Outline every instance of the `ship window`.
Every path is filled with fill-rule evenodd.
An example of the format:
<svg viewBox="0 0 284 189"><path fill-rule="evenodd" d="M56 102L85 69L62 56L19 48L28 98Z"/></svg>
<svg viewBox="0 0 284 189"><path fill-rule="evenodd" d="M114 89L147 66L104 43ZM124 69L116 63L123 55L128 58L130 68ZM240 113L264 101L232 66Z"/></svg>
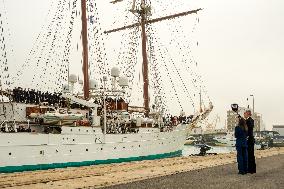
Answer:
<svg viewBox="0 0 284 189"><path fill-rule="evenodd" d="M88 130L85 131L88 132Z"/></svg>
<svg viewBox="0 0 284 189"><path fill-rule="evenodd" d="M140 144L139 147L141 147Z"/></svg>
<svg viewBox="0 0 284 189"><path fill-rule="evenodd" d="M44 151L42 149L40 152L41 155L44 155Z"/></svg>
<svg viewBox="0 0 284 189"><path fill-rule="evenodd" d="M56 153L58 153L59 152L56 148Z"/></svg>
<svg viewBox="0 0 284 189"><path fill-rule="evenodd" d="M72 129L69 130L72 132Z"/></svg>
<svg viewBox="0 0 284 189"><path fill-rule="evenodd" d="M88 151L88 149L85 150Z"/></svg>
<svg viewBox="0 0 284 189"><path fill-rule="evenodd" d="M10 151L9 155L13 154L11 153Z"/></svg>
<svg viewBox="0 0 284 189"><path fill-rule="evenodd" d="M103 148L100 149L103 150Z"/></svg>
<svg viewBox="0 0 284 189"><path fill-rule="evenodd" d="M75 141L75 139L72 140Z"/></svg>
<svg viewBox="0 0 284 189"><path fill-rule="evenodd" d="M72 150L69 151L72 152Z"/></svg>
<svg viewBox="0 0 284 189"><path fill-rule="evenodd" d="M79 131L81 130L79 129L78 129Z"/></svg>
<svg viewBox="0 0 284 189"><path fill-rule="evenodd" d="M116 147L113 148L116 149Z"/></svg>
<svg viewBox="0 0 284 189"><path fill-rule="evenodd" d="M125 147L122 148L125 149Z"/></svg>

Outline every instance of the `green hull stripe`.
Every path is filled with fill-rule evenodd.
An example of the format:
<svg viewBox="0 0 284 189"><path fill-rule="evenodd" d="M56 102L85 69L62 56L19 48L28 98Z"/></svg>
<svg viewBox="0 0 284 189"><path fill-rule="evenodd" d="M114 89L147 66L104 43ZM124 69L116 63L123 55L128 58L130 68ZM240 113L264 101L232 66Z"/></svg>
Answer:
<svg viewBox="0 0 284 189"><path fill-rule="evenodd" d="M145 156L134 157L126 158L113 159L101 160L90 161L76 162L57 163L47 164L28 165L16 166L10 166L0 167L0 173L9 173L26 171L43 170L59 168L74 167L86 166L104 164L115 163L128 162L135 161L150 160L166 158L173 157L181 156L182 154L182 150L177 151L168 153L160 154Z"/></svg>

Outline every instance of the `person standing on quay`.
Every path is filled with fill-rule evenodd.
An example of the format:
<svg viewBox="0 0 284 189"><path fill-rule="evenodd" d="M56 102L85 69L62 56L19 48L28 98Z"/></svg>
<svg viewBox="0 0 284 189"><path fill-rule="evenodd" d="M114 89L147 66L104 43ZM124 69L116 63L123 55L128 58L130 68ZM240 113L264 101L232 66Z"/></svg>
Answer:
<svg viewBox="0 0 284 189"><path fill-rule="evenodd" d="M241 174L243 175L247 173L248 163L247 143L247 132L248 130L245 119L240 116L239 117L239 122L237 126L235 128L236 147L237 153L237 160L239 173L237 174Z"/></svg>
<svg viewBox="0 0 284 189"><path fill-rule="evenodd" d="M248 129L248 137L247 141L248 149L248 173L252 173L250 174L256 173L256 166L254 152L254 147L255 141L253 133L254 125L254 121L251 117L251 112L252 111L248 110L246 112L245 110L244 116L246 120L246 122Z"/></svg>

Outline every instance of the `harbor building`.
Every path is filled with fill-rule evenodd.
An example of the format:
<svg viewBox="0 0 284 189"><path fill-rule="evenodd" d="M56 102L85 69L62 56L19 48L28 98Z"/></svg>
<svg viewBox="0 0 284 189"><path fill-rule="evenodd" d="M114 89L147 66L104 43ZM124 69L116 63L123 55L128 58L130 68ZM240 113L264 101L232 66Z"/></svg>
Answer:
<svg viewBox="0 0 284 189"><path fill-rule="evenodd" d="M284 136L284 125L273 125L272 131L275 131L279 133L281 135L279 136Z"/></svg>
<svg viewBox="0 0 284 189"><path fill-rule="evenodd" d="M237 114L233 111L232 110L228 110L227 113L227 127L228 131L234 131L235 126L238 124ZM255 123L254 130L259 132L263 124L262 117L260 113L254 112L254 115L253 113L252 117L254 120L254 125ZM247 109L248 108L240 107L239 108L239 114L243 116L244 113Z"/></svg>

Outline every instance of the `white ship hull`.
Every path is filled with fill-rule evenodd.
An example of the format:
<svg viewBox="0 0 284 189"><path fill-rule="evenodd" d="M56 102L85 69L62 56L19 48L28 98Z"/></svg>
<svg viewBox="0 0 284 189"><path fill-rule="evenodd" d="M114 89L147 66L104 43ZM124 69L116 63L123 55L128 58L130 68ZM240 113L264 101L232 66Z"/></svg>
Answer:
<svg viewBox="0 0 284 189"><path fill-rule="evenodd" d="M181 154L186 137L187 129L188 125L183 124L175 127L173 131L167 132L162 132L157 128L140 128L139 133L123 134L107 134L105 140L100 128L84 127L62 127L62 134L44 134L22 133L0 133L0 173L44 169L77 166L91 165L105 163L111 163L136 160L153 159L176 156Z"/></svg>

